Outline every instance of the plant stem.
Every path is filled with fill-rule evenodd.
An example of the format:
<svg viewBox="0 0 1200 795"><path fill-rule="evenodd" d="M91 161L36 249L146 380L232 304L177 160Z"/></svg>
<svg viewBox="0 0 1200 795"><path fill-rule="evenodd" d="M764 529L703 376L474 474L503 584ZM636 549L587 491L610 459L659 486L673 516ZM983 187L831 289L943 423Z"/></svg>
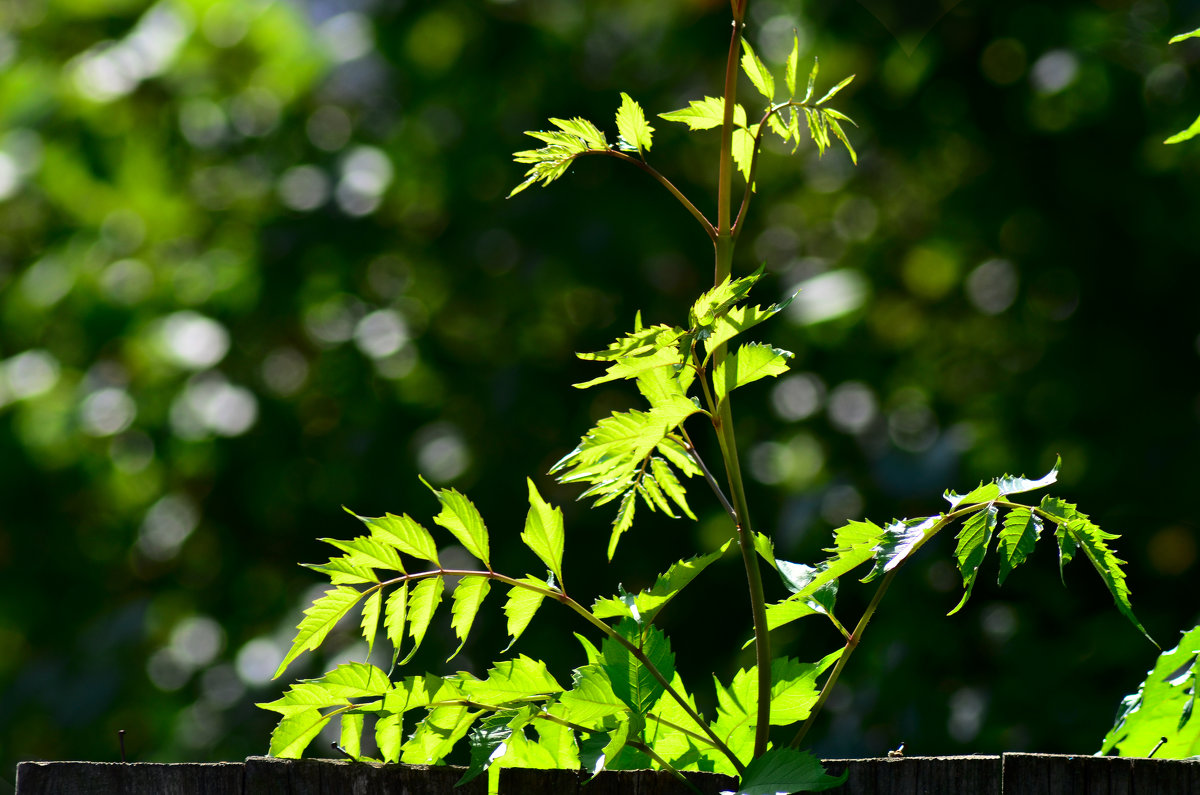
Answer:
<svg viewBox="0 0 1200 795"><path fill-rule="evenodd" d="M810 714L791 742L792 749L799 747L830 694L838 679L843 668L860 641L865 629L900 567L897 567L888 572L880 582L872 599L846 643L844 650L822 688L820 695Z"/></svg>
<svg viewBox="0 0 1200 795"><path fill-rule="evenodd" d="M770 716L771 658L764 591L740 467L732 419L731 402L726 395L713 419L727 473L738 541L746 571L755 635L755 650L758 678L756 728L754 751L756 757L766 752L769 739ZM724 79L724 100L718 187L718 218L714 275L714 285L719 285L731 275L734 244L731 220L731 194L733 169L732 140L737 92L739 55L747 0L735 0L731 3L734 16ZM725 356L726 348L723 344L713 352L713 360L718 366Z"/></svg>
<svg viewBox="0 0 1200 795"><path fill-rule="evenodd" d="M684 437L686 449L693 460L701 470L705 478L719 501L733 522L737 524L738 520L736 512L722 491L719 484L703 461L690 438L681 426L680 428Z"/></svg>

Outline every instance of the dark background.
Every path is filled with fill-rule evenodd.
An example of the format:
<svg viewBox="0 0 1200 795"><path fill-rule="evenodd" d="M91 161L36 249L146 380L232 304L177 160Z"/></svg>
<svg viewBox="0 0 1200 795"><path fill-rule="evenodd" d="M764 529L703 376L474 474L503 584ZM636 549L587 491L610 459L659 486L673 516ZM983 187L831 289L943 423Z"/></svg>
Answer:
<svg viewBox="0 0 1200 795"><path fill-rule="evenodd" d="M356 534L356 513L406 512L428 523L437 505L416 475L469 492L490 524L497 569L518 575L542 569L520 542L527 473L568 516L567 583L579 600L644 586L675 559L716 547L729 531L717 504L693 483L699 525L644 512L609 566L603 562L610 511L590 511L544 474L600 416L635 404L624 384L580 392L568 386L598 373L571 354L603 347L641 312L648 322L677 323L711 278L711 248L695 221L643 174L603 157L579 162L563 181L504 200L524 170L509 159L550 116L591 118L615 137L612 115L626 90L653 116L719 91L730 22L721 0L509 0L373 2L15 0L0 7L0 748L6 779L19 759L117 759L121 728L131 760L230 760L265 752L273 717L252 704L360 649L351 628L278 682L267 681L320 577L294 565L330 554L315 538ZM821 56L819 91L856 72L836 105L856 119L857 168L842 151L768 149L735 268L769 267L755 294L764 303L806 286L797 308L761 329L762 338L796 353L791 376L740 391L736 408L755 521L786 558L814 563L843 519L927 515L944 507L940 494L1009 472L1040 476L1063 456L1059 493L1120 538L1136 612L1164 649L1196 621L1200 144L1162 145L1200 111L1200 44L1166 39L1200 24L1200 3L1139 1L909 3L751 0L748 38L778 67L797 28L805 66ZM823 756L878 755L904 741L907 753L1093 752L1156 652L1118 613L1088 563L1075 561L1061 586L1052 538L998 590L989 560L965 610L946 619L960 593L949 534L915 557L889 594L811 738ZM694 692L711 704L710 674L729 680L750 625L740 565L731 555L661 616ZM717 136L654 119L653 163L713 215ZM500 599L493 595L464 654L442 666L455 641L440 614L414 669L482 671L505 644ZM583 660L571 616L548 605L513 651L548 658L563 680ZM827 627L803 621L777 633L777 649L813 661L839 644ZM838 615L853 623L872 592L847 580Z"/></svg>

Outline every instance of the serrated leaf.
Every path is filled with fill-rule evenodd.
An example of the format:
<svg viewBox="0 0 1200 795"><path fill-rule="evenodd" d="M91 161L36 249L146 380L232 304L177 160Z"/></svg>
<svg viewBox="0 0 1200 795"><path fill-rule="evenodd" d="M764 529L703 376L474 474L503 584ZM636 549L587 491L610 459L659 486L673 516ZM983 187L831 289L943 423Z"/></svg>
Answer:
<svg viewBox="0 0 1200 795"><path fill-rule="evenodd" d="M654 129L648 124L641 106L626 93L621 92L622 103L616 115L616 122L620 138L624 148L640 152L648 152L651 148Z"/></svg>
<svg viewBox="0 0 1200 795"><path fill-rule="evenodd" d="M949 490L945 492L943 496L949 503L952 511L961 507L992 502L1001 496L998 484L994 481L990 483L984 484L963 495L959 495Z"/></svg>
<svg viewBox="0 0 1200 795"><path fill-rule="evenodd" d="M309 744L322 730L331 718L322 715L318 709L310 709L284 716L272 732L269 751L271 756L282 758L299 759Z"/></svg>
<svg viewBox="0 0 1200 795"><path fill-rule="evenodd" d="M513 585L509 593L504 609L507 619L507 630L511 640L506 649L511 647L524 631L536 613L544 598L544 593ZM543 589L548 588L548 584L532 576L528 575L518 581Z"/></svg>
<svg viewBox="0 0 1200 795"><path fill-rule="evenodd" d="M367 659L369 659L373 651L375 639L378 633L382 604L382 590L376 590L364 603L362 611L360 625L362 634L368 645Z"/></svg>
<svg viewBox="0 0 1200 795"><path fill-rule="evenodd" d="M683 355L676 344L650 348L640 351L627 353L613 363L602 376L587 381L574 384L575 388L588 388L611 381L636 378L647 371L662 368L668 368L673 372L683 364Z"/></svg>
<svg viewBox="0 0 1200 795"><path fill-rule="evenodd" d="M793 46L789 54L785 63L785 80L788 90L788 97L794 97L796 89L796 80L799 58L799 52L800 48L799 43L798 34L794 31L793 40Z"/></svg>
<svg viewBox="0 0 1200 795"><path fill-rule="evenodd" d="M1105 542L1117 539L1119 535L1106 533L1086 518L1077 517L1066 524L1067 533L1086 554L1110 592L1119 611L1152 643L1158 646L1133 613L1130 601L1130 594L1121 565L1126 563L1118 558Z"/></svg>
<svg viewBox="0 0 1200 795"><path fill-rule="evenodd" d="M401 761L405 764L437 764L450 752L455 744L466 734L474 720L482 713L478 711L470 711L467 707L455 705L434 707L417 726L411 737L402 747Z"/></svg>
<svg viewBox="0 0 1200 795"><path fill-rule="evenodd" d="M401 649L405 632L408 595L408 583L404 582L389 595L385 603L384 612L384 625L386 635L393 648L393 654L398 655Z"/></svg>
<svg viewBox="0 0 1200 795"><path fill-rule="evenodd" d="M678 561L670 566L666 572L658 576L653 587L634 596L634 602L641 617L640 621L644 624L652 623L659 612L679 593L710 565L723 556L731 542L728 541L718 549L710 553Z"/></svg>
<svg viewBox="0 0 1200 795"><path fill-rule="evenodd" d="M412 589L408 602L408 632L414 643L408 654L400 663L402 665L410 660L420 647L436 609L442 598L444 590L443 577L437 576L422 580Z"/></svg>
<svg viewBox="0 0 1200 795"><path fill-rule="evenodd" d="M490 705L506 705L514 702L541 700L552 694L563 692L563 689L549 672L544 662L520 655L514 659L495 663L488 671L486 679L463 681L463 691L474 701Z"/></svg>
<svg viewBox="0 0 1200 795"><path fill-rule="evenodd" d="M470 731L468 742L470 751L469 764L462 776L456 783L456 787L466 784L488 769L496 761L506 753L508 741L512 735L513 731L509 724L511 716L504 713L488 715Z"/></svg>
<svg viewBox="0 0 1200 795"><path fill-rule="evenodd" d="M654 456L650 459L651 473L661 490L692 520L698 519L687 504L685 489L665 459Z"/></svg>
<svg viewBox="0 0 1200 795"><path fill-rule="evenodd" d="M826 111L826 120L829 127L843 144L851 158L853 164L857 165L857 153L837 118L831 113Z"/></svg>
<svg viewBox="0 0 1200 795"><path fill-rule="evenodd" d="M714 128L722 125L724 117L724 98L707 97L703 100L691 100L688 107L670 112L659 114L660 118L669 121L687 124L688 128L694 131ZM746 113L742 105L735 105L734 112L734 125L743 129L746 125Z"/></svg>
<svg viewBox="0 0 1200 795"><path fill-rule="evenodd" d="M379 579L373 569L352 563L349 556L344 555L332 558L325 564L301 564L306 568L329 576L332 585L347 585L370 584L378 583Z"/></svg>
<svg viewBox="0 0 1200 795"><path fill-rule="evenodd" d="M369 527L373 537L396 548L404 553L440 566L437 555L437 547L429 531L407 515L397 516L390 514L381 517L373 518L357 517Z"/></svg>
<svg viewBox="0 0 1200 795"><path fill-rule="evenodd" d="M756 147L756 136L747 129L739 127L733 130L731 142L731 153L740 173L747 182L751 179L750 174Z"/></svg>
<svg viewBox="0 0 1200 795"><path fill-rule="evenodd" d="M403 722L402 713L385 713L377 717L374 730L376 743L383 761L389 764L393 764L399 761L401 747L403 743Z"/></svg>
<svg viewBox="0 0 1200 795"><path fill-rule="evenodd" d="M362 536L349 541L327 538L318 539L323 542L332 545L344 552L349 562L358 566L404 572L399 556L393 547L372 537Z"/></svg>
<svg viewBox="0 0 1200 795"><path fill-rule="evenodd" d="M970 596L997 522L998 510L995 505L989 505L970 516L964 523L958 534L955 555L963 581L965 591L959 603L948 615L954 615L965 605Z"/></svg>
<svg viewBox="0 0 1200 795"><path fill-rule="evenodd" d="M606 719L626 712L628 708L614 693L611 684L600 663L586 665L575 670L571 690L564 691L550 711L554 715L589 729L599 729L605 725Z"/></svg>
<svg viewBox="0 0 1200 795"><path fill-rule="evenodd" d="M274 673L273 678L278 678L292 661L305 651L316 649L334 627L358 602L362 598L363 592L347 586L336 586L314 601L312 605L304 611L304 617L298 626L298 631L290 649Z"/></svg>
<svg viewBox="0 0 1200 795"><path fill-rule="evenodd" d="M845 772L839 777L833 777L826 773L820 760L811 754L786 747L772 748L747 765L736 795L788 795L792 793L821 791L840 786L846 781L849 772Z"/></svg>
<svg viewBox="0 0 1200 795"><path fill-rule="evenodd" d="M780 112L772 112L768 117L768 125L769 129L780 137L785 144L790 140L790 131L786 122Z"/></svg>
<svg viewBox="0 0 1200 795"><path fill-rule="evenodd" d="M604 150L609 148L605 135L591 122L579 117L567 120L552 118L548 120L565 132L581 139L588 148L593 149Z"/></svg>
<svg viewBox="0 0 1200 795"><path fill-rule="evenodd" d="M559 508L550 506L541 496L531 479L527 478L530 507L521 539L543 562L552 571L559 582L563 583L562 568L562 560L565 536L562 512Z"/></svg>
<svg viewBox="0 0 1200 795"><path fill-rule="evenodd" d="M386 673L378 667L368 663L350 662L341 664L318 680L310 680L320 682L329 692L336 693L345 699L383 696L392 689L392 685Z"/></svg>
<svg viewBox="0 0 1200 795"><path fill-rule="evenodd" d="M1042 520L1028 508L1020 507L1011 509L1006 516L999 534L997 549L1000 556L998 584L1002 584L1010 572L1027 559L1034 549L1043 529Z"/></svg>
<svg viewBox="0 0 1200 795"><path fill-rule="evenodd" d="M361 758L361 741L364 725L364 717L363 713L348 712L342 714L340 724L340 731L339 746L344 753L353 759Z"/></svg>
<svg viewBox="0 0 1200 795"><path fill-rule="evenodd" d="M845 78L832 88L820 99L814 104L818 105L822 105L831 99L835 96L855 79L856 75L853 74Z"/></svg>
<svg viewBox="0 0 1200 795"><path fill-rule="evenodd" d="M454 489L436 489L426 484L437 497L442 506L442 511L433 519L436 523L452 533L468 552L483 562L490 572L489 546L488 533L480 514L474 505L466 496Z"/></svg>
<svg viewBox="0 0 1200 795"><path fill-rule="evenodd" d="M640 715L645 715L664 692L664 688L648 667L625 646L611 638L606 638L601 647L602 661L601 665L611 684L613 693L632 710ZM666 638L661 631L651 625L640 625L632 619L625 618L616 627L617 632L636 645L662 677L668 680L674 676L674 655Z"/></svg>
<svg viewBox="0 0 1200 795"><path fill-rule="evenodd" d="M741 66L755 87L765 98L769 102L773 102L775 86L774 78L755 52L747 40L743 36L742 41L743 54L741 60Z"/></svg>
<svg viewBox="0 0 1200 795"><path fill-rule="evenodd" d="M886 526L878 543L872 550L877 564L868 575L861 582L870 582L880 575L891 571L900 565L932 534L944 517L939 515L920 519L896 520ZM816 578L813 582L819 582L821 578Z"/></svg>
<svg viewBox="0 0 1200 795"><path fill-rule="evenodd" d="M1153 750L1155 758L1178 759L1200 756L1200 721L1191 720L1197 694L1200 651L1200 625L1184 633L1177 646L1162 653L1137 690L1124 699L1113 727L1105 737L1098 755L1116 755L1128 757L1147 757ZM1166 738L1166 742L1159 746L1160 738Z"/></svg>
<svg viewBox="0 0 1200 795"><path fill-rule="evenodd" d="M447 661L454 658L462 650L479 609L490 590L491 584L488 578L480 576L464 576L457 582L452 595L452 628L461 643Z"/></svg>
<svg viewBox="0 0 1200 795"><path fill-rule="evenodd" d="M693 330L713 326L716 321L738 303L745 299L753 286L761 277L765 270L765 266L760 266L757 270L747 276L734 279L728 276L719 284L702 294L694 303L689 312L689 323Z"/></svg>
<svg viewBox="0 0 1200 795"><path fill-rule="evenodd" d="M791 352L758 343L749 343L741 346L716 366L713 371L713 384L718 402L722 402L735 389L763 378L776 376L788 371L788 360L794 356Z"/></svg>
<svg viewBox="0 0 1200 795"><path fill-rule="evenodd" d="M636 490L630 489L623 497L613 524L607 549L607 555L609 562L613 559L620 537L631 528L636 509Z"/></svg>
<svg viewBox="0 0 1200 795"><path fill-rule="evenodd" d="M577 741L573 730L549 720L537 720L534 725L538 735L537 746L545 752L545 767L555 769L577 770L580 766L580 761Z"/></svg>
<svg viewBox="0 0 1200 795"><path fill-rule="evenodd" d="M1030 479L1006 474L965 494L960 496L949 490L945 492L944 497L950 504L952 510L963 507L990 502L998 498L1043 488L1056 482L1062 459L1058 459L1054 467L1043 477L1036 479Z"/></svg>

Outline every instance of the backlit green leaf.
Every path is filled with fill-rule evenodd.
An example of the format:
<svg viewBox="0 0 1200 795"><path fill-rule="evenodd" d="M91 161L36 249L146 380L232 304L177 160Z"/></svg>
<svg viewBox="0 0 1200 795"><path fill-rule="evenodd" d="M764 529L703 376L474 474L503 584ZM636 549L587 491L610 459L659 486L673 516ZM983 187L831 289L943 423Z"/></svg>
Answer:
<svg viewBox="0 0 1200 795"><path fill-rule="evenodd" d="M581 139L588 148L602 150L609 148L605 135L591 122L585 119L577 117L569 120L551 118L550 121L562 130Z"/></svg>
<svg viewBox="0 0 1200 795"><path fill-rule="evenodd" d="M1171 44L1178 43L1191 38L1200 37L1200 27L1194 30L1186 33L1176 35L1171 38L1168 43Z"/></svg>
<svg viewBox="0 0 1200 795"><path fill-rule="evenodd" d="M693 329L711 327L722 316L738 303L744 300L753 286L763 274L766 266L761 266L749 276L734 279L727 277L719 284L702 294L694 303L689 312L689 323Z"/></svg>
<svg viewBox="0 0 1200 795"><path fill-rule="evenodd" d="M509 593L504 609L507 619L507 630L511 640L507 648L511 648L526 628L540 607L545 595L541 590L532 590L528 588L513 585ZM545 589L549 588L548 584L532 576L527 575L519 581L540 589Z"/></svg>
<svg viewBox="0 0 1200 795"><path fill-rule="evenodd" d="M788 97L794 97L796 90L796 79L798 67L800 45L799 47L798 33L794 32L793 39L793 45L785 63L785 80L788 90Z"/></svg>
<svg viewBox="0 0 1200 795"><path fill-rule="evenodd" d="M664 691L663 685L655 678L650 669L625 646L610 638L606 638L601 646L602 660L601 665L611 684L613 693L632 710L642 716L649 711ZM674 675L674 657L667 640L660 630L651 625L639 625L635 620L626 618L617 627L618 633L635 644L659 673L668 680Z"/></svg>
<svg viewBox="0 0 1200 795"><path fill-rule="evenodd" d="M815 86L816 79L819 71L819 59L814 56L814 61L813 66L810 72L805 95L802 101L806 103L812 98Z"/></svg>
<svg viewBox="0 0 1200 795"><path fill-rule="evenodd" d="M724 98L707 97L703 100L692 100L687 108L660 114L660 118L669 121L687 124L690 130L702 130L722 126L724 114ZM736 126L744 128L746 124L746 114L741 105L736 105L734 109L734 122Z"/></svg>
<svg viewBox="0 0 1200 795"><path fill-rule="evenodd" d="M464 576L457 582L452 595L452 628L461 643L448 660L453 658L462 650L479 609L490 590L491 584L488 578L480 576Z"/></svg>
<svg viewBox="0 0 1200 795"><path fill-rule="evenodd" d="M651 150L653 128L648 124L641 106L627 94L623 92L621 105L615 116L622 147L639 152L647 152Z"/></svg>
<svg viewBox="0 0 1200 795"><path fill-rule="evenodd" d="M386 713L380 715L375 721L375 740L383 761L389 764L393 764L399 761L401 747L403 743L403 719L401 713Z"/></svg>
<svg viewBox="0 0 1200 795"><path fill-rule="evenodd" d="M958 534L955 555L963 581L965 591L959 603L949 614L957 613L968 601L997 522L998 510L995 505L989 505L970 515L964 523Z"/></svg>
<svg viewBox="0 0 1200 795"><path fill-rule="evenodd" d="M342 751L353 759L358 759L361 755L361 742L365 716L361 713L348 712L341 715L339 745Z"/></svg>
<svg viewBox="0 0 1200 795"><path fill-rule="evenodd" d="M325 538L319 540L336 547L346 553L347 559L354 565L400 572L404 571L399 556L394 547L368 536L362 536L349 541Z"/></svg>
<svg viewBox="0 0 1200 795"><path fill-rule="evenodd" d="M731 153L739 171L745 180L749 181L751 177L751 172L756 146L756 135L747 129L739 127L733 130L731 144Z"/></svg>
<svg viewBox="0 0 1200 795"><path fill-rule="evenodd" d="M729 308L726 313L716 318L712 325L710 333L704 338L704 345L707 355L711 355L714 350L743 332L774 316L790 304L795 296L793 295L785 300L764 309L760 306L736 306Z"/></svg>
<svg viewBox="0 0 1200 795"><path fill-rule="evenodd" d="M305 567L326 575L330 577L331 585L349 585L378 583L379 579L374 570L368 567L356 564L351 561L351 556L345 555L332 558L325 564L300 564Z"/></svg>
<svg viewBox="0 0 1200 795"><path fill-rule="evenodd" d="M304 617L298 626L298 631L290 649L274 673L273 678L280 676L291 662L303 652L317 648L333 628L361 599L363 593L358 590L347 586L337 586L329 590L304 611Z"/></svg>
<svg viewBox="0 0 1200 795"><path fill-rule="evenodd" d="M1114 754L1127 757L1147 757L1153 750L1155 758L1176 759L1200 756L1200 720L1195 719L1194 714L1200 668L1200 625L1184 633L1176 647L1162 653L1136 692L1125 698L1113 727L1104 739L1098 755L1106 756ZM1167 741L1159 747L1161 738Z"/></svg>
<svg viewBox="0 0 1200 795"><path fill-rule="evenodd" d="M514 659L495 663L488 671L486 679L464 682L463 688L471 700L490 705L502 705L520 701L543 700L549 695L560 693L563 689L549 672L544 662L521 655Z"/></svg>
<svg viewBox="0 0 1200 795"><path fill-rule="evenodd" d="M422 580L412 589L408 602L408 632L414 643L407 656L402 660L401 664L408 662L420 647L435 611L441 600L444 590L443 577L438 576Z"/></svg>
<svg viewBox="0 0 1200 795"><path fill-rule="evenodd" d="M711 564L722 557L731 542L727 541L722 547L708 554L681 560L671 565L666 572L658 576L654 585L648 590L640 593L633 599L641 617L641 623L653 622L658 613L680 592Z"/></svg>
<svg viewBox="0 0 1200 795"><path fill-rule="evenodd" d="M742 42L743 53L741 60L741 66L757 90L769 102L773 101L775 88L774 79L770 72L759 58L747 40L743 37Z"/></svg>
<svg viewBox="0 0 1200 795"><path fill-rule="evenodd" d="M790 352L759 343L750 343L741 346L716 366L713 371L713 384L718 402L722 401L735 389L762 378L777 376L787 371L789 359L794 355Z"/></svg>
<svg viewBox="0 0 1200 795"><path fill-rule="evenodd" d="M401 761L405 764L437 764L449 753L457 742L466 734L474 720L480 715L481 711L470 711L467 707L455 705L436 707L418 724L413 734L402 747Z"/></svg>
<svg viewBox="0 0 1200 795"><path fill-rule="evenodd" d="M686 499L686 491L676 475L665 459L654 456L650 460L651 474L661 489L687 516L693 520L697 518L688 505Z"/></svg>
<svg viewBox="0 0 1200 795"><path fill-rule="evenodd" d="M897 520L887 525L874 551L876 565L862 581L869 582L881 575L891 571L900 565L930 536L938 529L943 517L939 515L922 519Z"/></svg>
<svg viewBox="0 0 1200 795"><path fill-rule="evenodd" d="M382 606L382 590L377 590L366 599L363 606L360 623L362 634L368 645L367 659L369 659L373 650L375 639L378 633Z"/></svg>
<svg viewBox="0 0 1200 795"><path fill-rule="evenodd" d="M1164 140L1164 144L1174 144L1184 142L1190 140L1200 134L1200 115L1188 128L1175 134Z"/></svg>
<svg viewBox="0 0 1200 795"><path fill-rule="evenodd" d="M404 582L389 595L385 603L384 614L384 624L386 636L393 647L393 653L398 654L401 648L405 632L408 595L408 583Z"/></svg>
<svg viewBox="0 0 1200 795"><path fill-rule="evenodd" d="M1021 507L1010 510L1006 516L999 534L997 547L1000 558L998 583L1002 584L1010 572L1027 559L1034 549L1043 529L1042 519L1027 508Z"/></svg>
<svg viewBox="0 0 1200 795"><path fill-rule="evenodd" d="M550 711L555 715L571 722L587 728L598 729L605 725L605 719L626 712L627 708L624 703L613 691L611 683L600 664L590 664L577 669L573 675L572 688L564 692Z"/></svg>
<svg viewBox="0 0 1200 795"><path fill-rule="evenodd" d="M527 478L530 505L521 539L546 565L554 574L559 582L563 583L562 568L562 560L565 536L562 512L559 508L550 506L541 496L531 479Z"/></svg>
<svg viewBox="0 0 1200 795"><path fill-rule="evenodd" d="M321 731L330 720L317 709L310 709L284 716L272 732L269 751L273 757L299 759L304 750Z"/></svg>
<svg viewBox="0 0 1200 795"><path fill-rule="evenodd" d="M1067 533L1085 553L1111 593L1118 609L1149 641L1154 642L1133 612L1130 602L1130 592L1125 581L1126 577L1121 567L1126 562L1119 559L1106 543L1121 536L1107 533L1084 517L1078 516L1066 524Z"/></svg>
<svg viewBox="0 0 1200 795"><path fill-rule="evenodd" d="M822 105L827 102L835 96L855 79L856 75L852 74L838 83L837 85L832 88L820 99L815 103L818 105Z"/></svg>
<svg viewBox="0 0 1200 795"><path fill-rule="evenodd" d="M455 489L434 489L426 483L435 494L442 506L441 512L434 518L435 522L452 533L468 552L483 562L490 571L489 547L488 534L482 518L475 506L469 499Z"/></svg>
<svg viewBox="0 0 1200 795"><path fill-rule="evenodd" d="M432 563L436 566L440 566L437 555L437 547L429 531L407 515L396 516L387 513L384 517L372 518L359 517L370 529L373 537L396 548L404 553Z"/></svg>

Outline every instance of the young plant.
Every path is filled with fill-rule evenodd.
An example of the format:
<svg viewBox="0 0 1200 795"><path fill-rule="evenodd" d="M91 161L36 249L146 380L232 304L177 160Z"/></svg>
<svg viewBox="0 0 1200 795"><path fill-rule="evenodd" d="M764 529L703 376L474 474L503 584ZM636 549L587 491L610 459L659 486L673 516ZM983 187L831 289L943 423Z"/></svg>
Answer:
<svg viewBox="0 0 1200 795"><path fill-rule="evenodd" d="M958 527L955 557L965 588L955 613L967 602L989 548L997 550L1000 581L1027 558L1047 527L1053 528L1062 566L1082 552L1099 572L1121 612L1145 633L1132 612L1124 574L1107 535L1072 504L1050 496L1025 504L1018 496L1054 484L1059 465L1038 480L1005 475L964 494L945 493L949 509L931 516L887 522L852 521L835 532L828 556L812 566L776 558L771 540L752 528L734 430L732 396L736 390L787 371L792 353L746 337L748 332L780 312L788 302L762 307L747 300L764 269L734 277L734 250L751 202L764 135L775 134L796 149L808 137L823 154L836 139L857 159L842 124L851 120L828 104L852 80L850 76L816 99L817 62L800 82L798 38L780 73L771 72L742 37L747 0L732 0L733 24L722 96L704 98L658 118L719 134L717 217L711 220L647 159L655 133L638 102L622 93L615 143L586 119L550 119L556 129L528 133L544 145L515 155L529 170L513 193L559 179L577 158L598 154L633 164L657 180L694 216L714 245L714 286L695 299L682 323L646 325L639 314L632 329L602 351L580 355L606 369L579 389L615 381L632 381L646 406L602 418L552 470L560 482L582 484L584 496L613 511L608 558L634 524L639 502L649 510L695 518L684 482L702 479L729 518L729 540L717 551L677 561L647 590L587 601L567 588L562 565L566 535L562 516L527 479L529 509L521 539L548 571L511 577L491 568L489 531L473 503L454 489L432 489L442 508L433 520L481 563L471 570L442 567L433 534L408 515L361 518L367 533L348 541L327 539L341 554L311 568L329 577L332 587L309 607L277 676L303 652L318 648L334 626L358 609L369 656L382 630L393 649L393 673L364 662L344 664L316 679L302 681L265 707L283 716L272 736L271 754L296 758L332 719L340 720L342 752L359 759L368 717L382 761L436 764L465 738L471 754L464 782L487 771L494 790L501 767L612 769L656 767L675 773L702 769L737 776L740 794L827 790L842 781L826 774L817 758L799 748L891 583L906 561L943 529ZM669 640L654 623L658 613L732 546L740 553L748 586L756 664L725 682L715 680L716 716L703 715L677 669ZM462 645L492 588L508 589L503 609L513 646L546 600L576 613L600 644L577 634L585 657L567 685L556 680L542 662L520 655L495 662L482 679L467 672L392 676L418 650L451 578L458 578L451 598L451 627ZM845 638L844 644L808 662L771 652L770 631L808 616L822 616ZM869 566L860 581L874 584L875 594L851 630L835 614L840 579ZM690 434L709 429L716 437L724 483L701 458ZM737 100L739 66L759 96L757 122ZM767 600L763 566L790 594L780 601ZM734 171L745 183L735 206Z"/></svg>

